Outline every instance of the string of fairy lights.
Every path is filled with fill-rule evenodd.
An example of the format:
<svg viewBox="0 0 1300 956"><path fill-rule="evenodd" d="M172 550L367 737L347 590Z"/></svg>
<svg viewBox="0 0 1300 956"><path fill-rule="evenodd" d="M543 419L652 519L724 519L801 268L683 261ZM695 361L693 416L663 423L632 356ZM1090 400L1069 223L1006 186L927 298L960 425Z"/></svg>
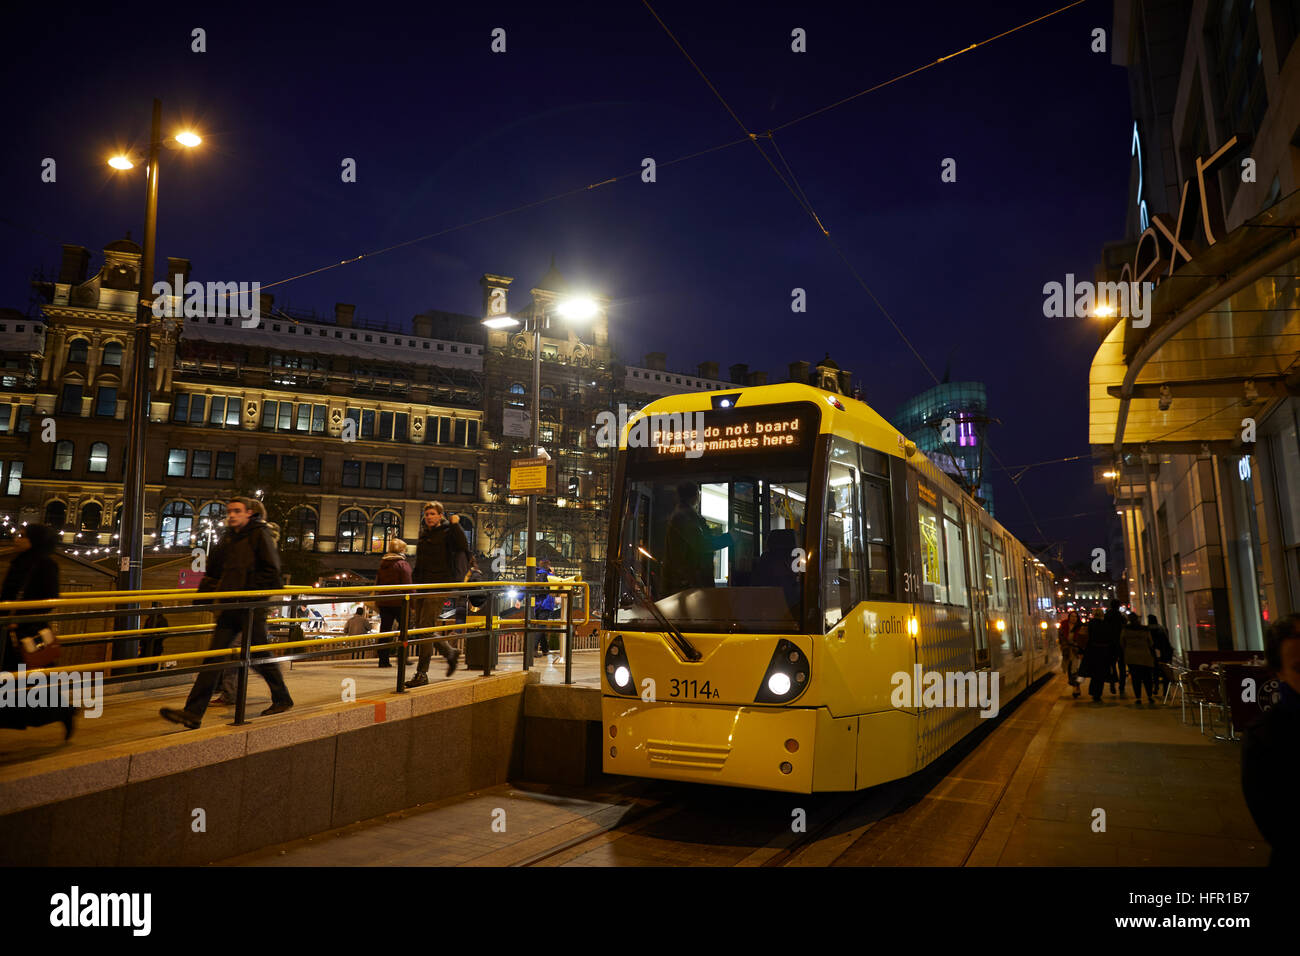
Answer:
<svg viewBox="0 0 1300 956"><path fill-rule="evenodd" d="M197 531L175 529L151 536L156 540L151 551L189 550L200 546L208 553L223 527L222 521L206 516L200 516ZM97 540L103 532L89 529L82 529L74 534L72 543L59 542L62 553L71 557L98 559L123 556L126 552L119 546L113 544L89 546L78 541L87 534ZM0 537L11 538L29 524L26 520L16 522L12 515L3 513L0 517ZM111 534L110 542L119 542L120 534Z"/></svg>

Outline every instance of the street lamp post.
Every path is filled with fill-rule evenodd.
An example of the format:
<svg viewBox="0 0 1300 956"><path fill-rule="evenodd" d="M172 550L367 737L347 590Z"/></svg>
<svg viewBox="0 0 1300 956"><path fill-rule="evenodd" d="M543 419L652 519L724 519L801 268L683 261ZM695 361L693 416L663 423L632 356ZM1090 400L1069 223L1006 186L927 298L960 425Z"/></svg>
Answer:
<svg viewBox="0 0 1300 956"><path fill-rule="evenodd" d="M152 293L156 243L159 161L162 107L160 98L153 99L146 171L146 200L145 223L132 360L132 388L127 420L128 443L126 453L120 540L124 552L119 563L118 589L141 590L143 569L146 445L146 431L150 404L149 361L151 345L153 298ZM198 146L202 140L192 132L184 131L176 135L176 142L188 148ZM135 165L128 156L120 155L108 160L111 167L121 170L131 169ZM135 642L126 642L123 656L135 656ZM127 628L138 627L138 615L133 614ZM137 605L129 605L124 610L137 611Z"/></svg>
<svg viewBox="0 0 1300 956"><path fill-rule="evenodd" d="M531 411L531 446L533 455L540 455L543 450L540 446L540 404L541 334L543 327L549 328L549 316L553 311L574 322L592 319L599 309L594 300L584 296L563 300L552 310L543 308L539 314L531 318L533 341ZM529 494L527 506L526 583L536 582L537 498L537 494ZM535 598L530 589L525 589L525 617L523 659L526 668L531 660L532 636L527 629L531 619L530 610L534 605ZM508 315L493 315L482 320L482 324L490 329L506 329L520 326L520 321Z"/></svg>
<svg viewBox="0 0 1300 956"><path fill-rule="evenodd" d="M155 251L158 187L158 147L161 134L161 99L153 101L146 179L146 205L144 241L134 336L131 401L128 413L128 439L124 485L121 540L128 552L119 564L119 589L140 590L142 582L145 481L145 434L150 403L148 358L151 345L152 289Z"/></svg>

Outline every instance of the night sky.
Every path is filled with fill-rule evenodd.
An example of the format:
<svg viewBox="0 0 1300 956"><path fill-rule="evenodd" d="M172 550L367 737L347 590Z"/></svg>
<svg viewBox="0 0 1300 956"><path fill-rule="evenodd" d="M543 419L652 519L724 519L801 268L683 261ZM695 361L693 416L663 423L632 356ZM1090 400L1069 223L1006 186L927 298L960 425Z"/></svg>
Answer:
<svg viewBox="0 0 1300 956"><path fill-rule="evenodd" d="M104 161L119 146L146 145L151 98L163 98L165 134L188 122L205 138L200 150L163 154L158 255L189 257L199 281L260 281L263 285L621 175L624 179L273 288L277 303L330 315L336 301L356 303L359 318L404 325L426 308L478 314L482 272L514 275L517 307L554 257L571 285L611 296L611 338L620 358L638 364L647 351L666 351L670 369L694 372L698 362L743 363L783 380L789 361L833 356L883 415L933 382L825 238L750 142L665 167L667 161L741 138L740 128L640 1L597 4L425 4L396 14L388 4L314 5L282 12L273 5L44 7L10 19L4 72L6 148L0 154L0 306L28 309L32 270L57 273L61 242L99 248L127 232L143 237L143 167L116 173ZM1103 243L1122 236L1130 175L1127 73L1090 49L1093 28L1112 29L1112 4L1091 1L776 133L774 140L831 236L937 375L987 382L995 448L1007 466L1087 453L1087 371L1099 337L1082 319L1044 319L1042 285L1071 273L1090 279ZM659 0L653 6L750 131L761 132L1054 10L1065 0L1005 0L1001 3L723 4ZM1032 469L1020 484L1048 539L1065 541L1071 559L1105 543L1110 508L1086 461ZM999 518L1026 542L1040 538L1005 474L993 472ZM808 314L791 314L792 288L807 290ZM654 184L639 179L644 156L661 164ZM39 181L44 157L57 160L57 183ZM357 159L357 183L340 181L343 158ZM790 52L793 28L806 30L808 53ZM192 28L205 28L207 53L191 53ZM506 29L506 53L490 52L492 28ZM957 182L940 182L941 161L957 160Z"/></svg>

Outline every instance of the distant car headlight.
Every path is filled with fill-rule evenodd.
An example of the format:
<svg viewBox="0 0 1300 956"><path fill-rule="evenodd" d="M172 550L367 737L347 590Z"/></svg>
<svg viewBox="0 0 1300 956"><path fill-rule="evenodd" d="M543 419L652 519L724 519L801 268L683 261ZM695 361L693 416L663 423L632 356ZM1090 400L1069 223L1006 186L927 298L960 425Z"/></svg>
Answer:
<svg viewBox="0 0 1300 956"><path fill-rule="evenodd" d="M755 698L755 703L786 703L799 697L808 685L810 677L810 663L806 654L794 642L780 638Z"/></svg>

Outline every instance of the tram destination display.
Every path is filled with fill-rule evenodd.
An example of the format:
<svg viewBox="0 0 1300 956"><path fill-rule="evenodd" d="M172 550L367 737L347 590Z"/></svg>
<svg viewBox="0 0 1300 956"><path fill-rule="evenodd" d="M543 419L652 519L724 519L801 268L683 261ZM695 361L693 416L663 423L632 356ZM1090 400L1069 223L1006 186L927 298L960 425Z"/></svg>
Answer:
<svg viewBox="0 0 1300 956"><path fill-rule="evenodd" d="M819 425L816 407L806 403L667 414L651 414L632 422L627 438L628 446L640 461L723 456L742 456L749 453L807 451L815 440Z"/></svg>

